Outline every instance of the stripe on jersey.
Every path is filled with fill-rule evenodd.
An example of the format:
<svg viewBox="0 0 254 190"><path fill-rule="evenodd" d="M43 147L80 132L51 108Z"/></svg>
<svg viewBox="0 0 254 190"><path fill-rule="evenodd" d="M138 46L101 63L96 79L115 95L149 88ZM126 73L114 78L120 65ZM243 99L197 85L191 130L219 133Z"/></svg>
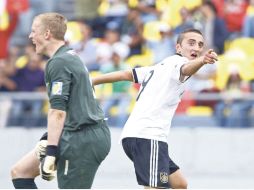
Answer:
<svg viewBox="0 0 254 190"><path fill-rule="evenodd" d="M151 140L151 146L150 163L150 168L149 185L151 187L157 187L157 179L158 163L158 156L159 148L158 141L154 140Z"/></svg>
<svg viewBox="0 0 254 190"><path fill-rule="evenodd" d="M135 84L136 83L138 83L138 80L137 75L135 69L132 69L133 76Z"/></svg>

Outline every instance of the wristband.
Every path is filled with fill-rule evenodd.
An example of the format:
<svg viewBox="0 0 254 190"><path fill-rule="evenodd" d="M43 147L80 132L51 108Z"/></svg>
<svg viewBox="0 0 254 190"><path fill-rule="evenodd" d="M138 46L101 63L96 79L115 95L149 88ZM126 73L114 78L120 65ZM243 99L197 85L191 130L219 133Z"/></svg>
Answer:
<svg viewBox="0 0 254 190"><path fill-rule="evenodd" d="M51 156L52 156L56 157L57 153L57 146L55 145L48 145L46 151L46 155Z"/></svg>

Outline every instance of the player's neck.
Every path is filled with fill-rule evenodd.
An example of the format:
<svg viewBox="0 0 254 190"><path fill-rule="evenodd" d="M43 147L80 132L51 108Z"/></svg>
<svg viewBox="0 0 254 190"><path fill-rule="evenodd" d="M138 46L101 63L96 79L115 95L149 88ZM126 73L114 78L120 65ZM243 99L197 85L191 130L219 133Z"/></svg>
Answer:
<svg viewBox="0 0 254 190"><path fill-rule="evenodd" d="M48 46L47 50L47 54L50 58L53 57L53 56L59 48L65 44L65 43L64 41L54 40L55 41L51 42L50 43Z"/></svg>

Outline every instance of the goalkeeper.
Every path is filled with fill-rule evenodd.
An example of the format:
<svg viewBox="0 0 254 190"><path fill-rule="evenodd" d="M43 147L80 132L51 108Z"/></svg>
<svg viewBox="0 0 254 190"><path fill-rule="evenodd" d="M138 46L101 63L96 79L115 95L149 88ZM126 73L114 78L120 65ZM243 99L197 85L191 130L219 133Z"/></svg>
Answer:
<svg viewBox="0 0 254 190"><path fill-rule="evenodd" d="M47 129L48 133L43 135L36 148L26 155L14 165L11 172L12 176L12 181L15 188L30 189L38 188L33 179L40 174L44 180L52 180L57 169L57 179L59 188L70 189L86 189L91 188L96 171L109 152L111 144L109 130L104 120L104 115L95 98L88 72L79 58L72 49L65 46L64 37L66 30L66 20L63 15L56 13L45 13L35 17L29 37L35 45L36 53L45 55L50 57L45 70L45 78L50 104L50 108L48 114L48 124Z"/></svg>

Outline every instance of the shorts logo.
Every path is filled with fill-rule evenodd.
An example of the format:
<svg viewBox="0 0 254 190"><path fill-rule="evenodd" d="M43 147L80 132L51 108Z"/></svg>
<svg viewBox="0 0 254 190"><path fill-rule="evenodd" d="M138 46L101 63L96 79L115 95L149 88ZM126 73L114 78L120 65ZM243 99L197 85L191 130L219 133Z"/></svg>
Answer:
<svg viewBox="0 0 254 190"><path fill-rule="evenodd" d="M169 182L168 179L168 173L164 172L160 172L160 181L163 183L168 183Z"/></svg>
<svg viewBox="0 0 254 190"><path fill-rule="evenodd" d="M62 95L62 89L63 83L61 82L53 82L52 87L51 95Z"/></svg>

